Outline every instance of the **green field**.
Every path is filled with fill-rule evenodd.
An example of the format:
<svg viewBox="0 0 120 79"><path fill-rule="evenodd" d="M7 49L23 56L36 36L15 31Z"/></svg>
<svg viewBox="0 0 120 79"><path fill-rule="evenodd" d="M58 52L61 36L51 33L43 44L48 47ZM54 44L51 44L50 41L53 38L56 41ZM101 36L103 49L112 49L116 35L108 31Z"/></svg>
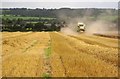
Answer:
<svg viewBox="0 0 120 79"><path fill-rule="evenodd" d="M0 15L0 18L7 19L7 18L13 20L14 19L18 19L19 18L25 20L31 20L29 19L34 20L42 19L45 20L45 19L50 20L56 19L57 18L44 17L31 17L25 16L21 16L17 15L19 16L11 15L7 15L3 16L5 15Z"/></svg>

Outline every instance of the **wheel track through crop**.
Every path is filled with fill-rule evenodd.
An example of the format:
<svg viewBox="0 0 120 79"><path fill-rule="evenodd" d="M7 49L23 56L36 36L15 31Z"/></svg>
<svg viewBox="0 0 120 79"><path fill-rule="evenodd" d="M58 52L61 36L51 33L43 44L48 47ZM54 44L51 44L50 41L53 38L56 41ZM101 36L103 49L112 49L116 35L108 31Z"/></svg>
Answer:
<svg viewBox="0 0 120 79"><path fill-rule="evenodd" d="M61 56L60 55L60 60L62 65L64 69L64 75L68 77L67 74L66 67L65 69L64 63Z"/></svg>
<svg viewBox="0 0 120 79"><path fill-rule="evenodd" d="M51 38L49 34L49 39L47 48L44 49L44 51L43 58L44 56L43 60L44 58L43 65L44 63L44 68L43 77L47 78L50 77L51 77L52 71L52 69L50 61L51 47Z"/></svg>

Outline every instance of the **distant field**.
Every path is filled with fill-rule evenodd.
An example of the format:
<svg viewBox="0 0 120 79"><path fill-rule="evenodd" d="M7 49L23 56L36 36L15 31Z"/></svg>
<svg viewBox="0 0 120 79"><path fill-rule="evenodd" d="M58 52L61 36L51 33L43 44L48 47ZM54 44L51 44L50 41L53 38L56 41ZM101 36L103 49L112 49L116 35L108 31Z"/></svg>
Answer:
<svg viewBox="0 0 120 79"><path fill-rule="evenodd" d="M103 16L101 15L97 17L98 20L102 20L109 21L114 21L118 19L118 16L116 15L113 16L109 15ZM88 16L88 19L95 20L97 18L95 17L90 16L89 18Z"/></svg>
<svg viewBox="0 0 120 79"><path fill-rule="evenodd" d="M33 17L23 16L25 17L21 16L9 15L7 15L3 16L5 15L0 15L0 18L6 19L7 18L13 20L11 19L16 19L20 18L24 20L37 19L35 20L43 19L43 20L45 19L50 20L55 19L57 18L44 17L39 17L41 18L37 17ZM114 21L118 19L118 16L113 16L107 15L109 16L103 16L105 17L100 16L99 19L109 21ZM88 17L89 19L93 20L97 19L94 17Z"/></svg>
<svg viewBox="0 0 120 79"><path fill-rule="evenodd" d="M24 77L28 76L37 77L117 77L118 75L118 67L117 69L118 61L118 40L113 38L109 38L97 36L92 35L92 36L82 34L82 35L73 36L69 36L58 32L2 32L3 40L2 45L3 43L2 50L3 51L2 56L3 63L2 64L3 68L2 75L4 77Z"/></svg>
<svg viewBox="0 0 120 79"><path fill-rule="evenodd" d="M32 19L38 20L41 19L45 19L49 20L56 19L56 18L42 17L38 18L40 17L33 17L23 16L25 17L21 16L9 15L7 15L3 16L5 15L0 15L0 18L7 19L7 18L13 20L11 19L16 19L20 18L24 20L31 20L29 19L33 20Z"/></svg>

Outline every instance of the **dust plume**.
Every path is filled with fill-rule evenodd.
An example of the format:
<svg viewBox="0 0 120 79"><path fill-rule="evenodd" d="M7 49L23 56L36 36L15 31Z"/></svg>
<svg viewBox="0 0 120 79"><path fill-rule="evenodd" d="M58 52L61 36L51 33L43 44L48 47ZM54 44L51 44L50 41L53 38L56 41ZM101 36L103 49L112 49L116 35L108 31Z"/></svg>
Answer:
<svg viewBox="0 0 120 79"><path fill-rule="evenodd" d="M85 34L92 34L96 33L101 34L113 34L113 33L117 34L117 23L114 23L108 20L102 19L107 15L112 16L112 12L108 10L107 10L103 13L97 16L98 17L94 20L93 21L90 17L92 16L90 15L93 15L92 9L87 10L85 11L83 16L81 17L82 16L78 16L78 14L74 12L75 13L70 15L77 15L77 17L68 16L65 11L59 13L58 15L59 19L64 20L66 23L66 27L61 28L61 32L67 34L73 35L77 35L81 33L79 32L77 32L77 23L80 22L85 24L86 25L85 28Z"/></svg>
<svg viewBox="0 0 120 79"><path fill-rule="evenodd" d="M87 26L86 27L86 33L91 34L97 33L100 34L107 34L111 32L112 33L118 30L114 27L117 25L109 22L98 20L93 22L92 22Z"/></svg>
<svg viewBox="0 0 120 79"><path fill-rule="evenodd" d="M63 27L65 28L61 28L61 32L68 35L77 35L80 34L76 32L72 29L68 27Z"/></svg>

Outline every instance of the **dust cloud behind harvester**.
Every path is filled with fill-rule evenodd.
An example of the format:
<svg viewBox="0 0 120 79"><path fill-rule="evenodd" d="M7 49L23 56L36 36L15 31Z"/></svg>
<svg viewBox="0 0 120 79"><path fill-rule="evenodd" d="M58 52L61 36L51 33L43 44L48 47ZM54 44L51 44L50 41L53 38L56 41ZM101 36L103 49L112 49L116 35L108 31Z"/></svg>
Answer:
<svg viewBox="0 0 120 79"><path fill-rule="evenodd" d="M58 18L63 21L65 21L66 25L66 27L61 28L61 32L68 34L78 34L77 31L78 27L77 29L77 23L80 22L85 23L86 26L85 31L86 34L92 34L96 33L103 34L118 34L117 21L118 16L117 15L117 10L113 11L115 10L107 9L84 9L84 10L80 12L74 11L74 9L67 9L60 11L58 14Z"/></svg>

